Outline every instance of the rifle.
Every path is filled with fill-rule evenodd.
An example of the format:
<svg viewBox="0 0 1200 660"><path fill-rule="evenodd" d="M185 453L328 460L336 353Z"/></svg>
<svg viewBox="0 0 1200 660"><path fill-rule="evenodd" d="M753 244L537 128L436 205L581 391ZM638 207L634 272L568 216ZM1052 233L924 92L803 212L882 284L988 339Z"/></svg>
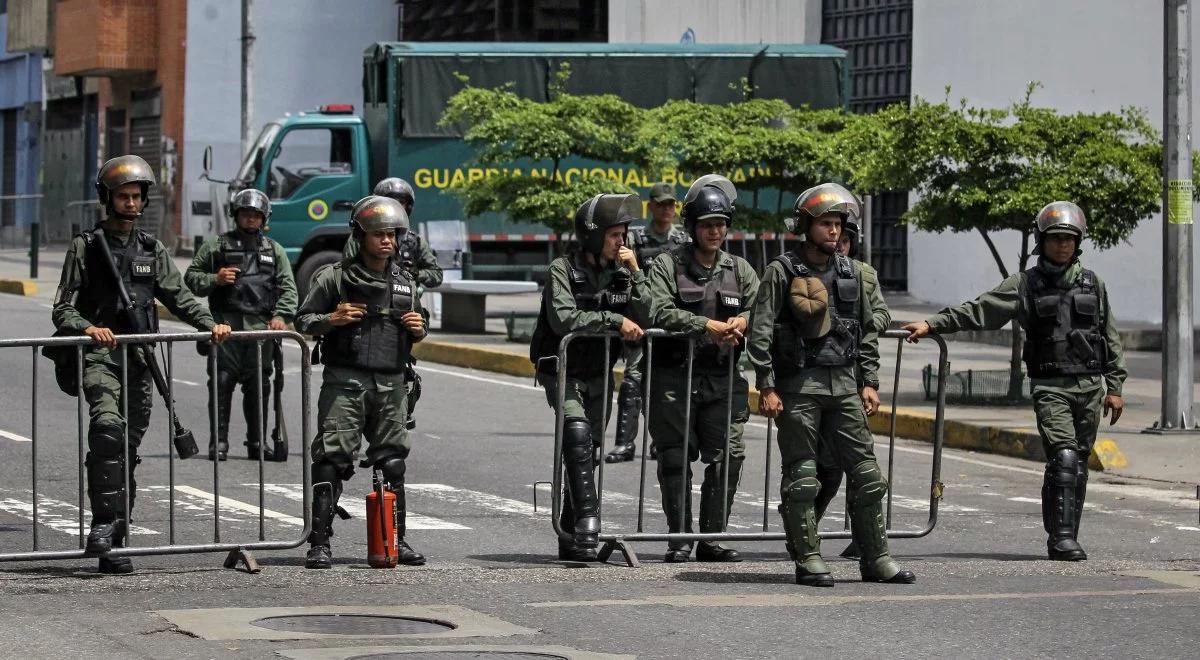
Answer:
<svg viewBox="0 0 1200 660"><path fill-rule="evenodd" d="M275 340L275 348L272 361L274 374L273 389L273 403L275 424L271 434L273 445L272 460L279 462L286 461L288 456L288 436L282 398L284 384L282 340Z"/></svg>
<svg viewBox="0 0 1200 660"><path fill-rule="evenodd" d="M178 418L174 413L174 402L170 394L170 389L151 348L146 345L137 345L136 350L140 351L157 389L171 412L172 441L181 459L185 459L200 453L192 432L182 426ZM102 229L97 229L95 235L111 274L114 278L116 289L129 321L136 334L144 334L149 332L149 328L143 327L133 309L131 298L120 274ZM136 236L131 233L129 240L137 240Z"/></svg>

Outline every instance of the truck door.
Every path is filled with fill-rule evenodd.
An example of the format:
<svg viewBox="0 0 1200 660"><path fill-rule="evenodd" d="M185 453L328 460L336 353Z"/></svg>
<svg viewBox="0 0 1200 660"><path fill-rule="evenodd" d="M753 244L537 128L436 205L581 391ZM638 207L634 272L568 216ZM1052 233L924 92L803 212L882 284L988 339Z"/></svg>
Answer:
<svg viewBox="0 0 1200 660"><path fill-rule="evenodd" d="M267 192L272 202L271 237L290 249L302 247L311 233L323 226L347 227L353 203L363 196L364 185L363 154L355 154L355 128L351 126L322 126L298 125L287 129L278 139L265 160Z"/></svg>

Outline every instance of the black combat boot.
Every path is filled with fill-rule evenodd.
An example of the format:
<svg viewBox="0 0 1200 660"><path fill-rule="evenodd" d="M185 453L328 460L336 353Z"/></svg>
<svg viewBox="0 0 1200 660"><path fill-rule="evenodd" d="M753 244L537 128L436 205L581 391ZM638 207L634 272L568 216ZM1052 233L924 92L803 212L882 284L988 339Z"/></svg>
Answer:
<svg viewBox="0 0 1200 660"><path fill-rule="evenodd" d="M1048 535L1047 546L1049 559L1059 561L1080 561L1086 559L1086 554L1075 539L1077 527L1077 513L1082 507L1076 503L1079 455L1073 450L1064 448L1055 451L1046 466L1043 488L1043 516L1045 529Z"/></svg>
<svg viewBox="0 0 1200 660"><path fill-rule="evenodd" d="M259 401L261 409L261 417L256 418L255 403L255 395L248 396L243 391L243 413L247 426L247 437L245 443L248 460L258 460L261 451L263 461L274 461L272 448L268 445L263 445L259 439L264 435L262 426L266 425L269 413L270 397L270 385L269 380L264 380Z"/></svg>
<svg viewBox="0 0 1200 660"><path fill-rule="evenodd" d="M575 544L573 540L569 541L558 538L558 559L567 561L580 562L594 562L598 561L596 548L582 548ZM564 488L560 495L562 500L559 520L561 528L569 533L573 531L575 522L575 517L570 497Z"/></svg>
<svg viewBox="0 0 1200 660"><path fill-rule="evenodd" d="M312 509L312 528L309 535L310 547L306 555L305 569L328 569L332 567L332 556L329 539L332 534L332 523L337 499L341 489L341 481L337 468L333 464L323 461L312 465L313 492Z"/></svg>
<svg viewBox="0 0 1200 660"><path fill-rule="evenodd" d="M595 484L593 446L589 421L578 419L568 419L565 423L563 433L563 462L567 488L575 518L572 526L575 545L585 549L597 547L600 528L599 503Z"/></svg>
<svg viewBox="0 0 1200 660"><path fill-rule="evenodd" d="M385 482L395 495L395 526L397 537L397 551L398 563L410 566L418 566L426 564L426 557L412 549L410 545L405 541L406 525L406 496L404 487L405 483L406 463L404 459L397 456L392 456L377 463L377 468L382 472Z"/></svg>
<svg viewBox="0 0 1200 660"><path fill-rule="evenodd" d="M681 465L675 469L665 467L664 463L676 464L684 461L682 450L672 449L669 457L659 462L658 471L663 510L666 516L670 533L692 533L691 475L690 466ZM664 556L664 563L680 563L689 562L693 543L685 541L669 541L667 551Z"/></svg>
<svg viewBox="0 0 1200 660"><path fill-rule="evenodd" d="M627 379L622 382L619 392L617 403L617 415L615 437L615 447L604 459L606 463L617 463L633 460L636 449L636 438L639 427L639 417L642 403L640 383L631 379Z"/></svg>
<svg viewBox="0 0 1200 660"><path fill-rule="evenodd" d="M725 480L722 463L713 463L706 466L704 479L701 486L701 495L699 511L699 529L701 533L726 532L729 516L740 479L743 459L736 458L729 461L727 498L722 502L721 495ZM713 541L700 541L696 549L696 560L708 562L739 562L743 560L738 551Z"/></svg>
<svg viewBox="0 0 1200 660"><path fill-rule="evenodd" d="M219 371L217 377L217 435L215 444L210 441L209 450L209 460L226 460L228 452L228 433L230 421L232 401L237 383L230 372Z"/></svg>

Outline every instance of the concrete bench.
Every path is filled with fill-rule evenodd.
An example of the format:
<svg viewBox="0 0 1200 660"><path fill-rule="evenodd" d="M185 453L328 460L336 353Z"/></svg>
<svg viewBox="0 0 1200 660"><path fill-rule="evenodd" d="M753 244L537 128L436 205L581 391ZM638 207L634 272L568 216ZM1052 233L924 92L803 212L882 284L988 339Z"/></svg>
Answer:
<svg viewBox="0 0 1200 660"><path fill-rule="evenodd" d="M485 333L486 299L488 295L508 295L538 292L538 283L525 281L483 280L448 280L429 291L441 294L442 305L441 316L441 329L446 332Z"/></svg>

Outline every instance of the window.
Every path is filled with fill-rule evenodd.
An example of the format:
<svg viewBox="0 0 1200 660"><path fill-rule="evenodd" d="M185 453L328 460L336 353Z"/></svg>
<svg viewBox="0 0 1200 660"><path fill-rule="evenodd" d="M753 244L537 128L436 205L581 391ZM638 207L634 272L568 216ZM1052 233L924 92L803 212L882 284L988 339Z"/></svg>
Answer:
<svg viewBox="0 0 1200 660"><path fill-rule="evenodd" d="M272 199L288 199L310 178L326 175L347 175L353 172L351 151L352 131L348 128L298 128L285 133L280 144L275 148L270 166L269 179L269 194Z"/></svg>

